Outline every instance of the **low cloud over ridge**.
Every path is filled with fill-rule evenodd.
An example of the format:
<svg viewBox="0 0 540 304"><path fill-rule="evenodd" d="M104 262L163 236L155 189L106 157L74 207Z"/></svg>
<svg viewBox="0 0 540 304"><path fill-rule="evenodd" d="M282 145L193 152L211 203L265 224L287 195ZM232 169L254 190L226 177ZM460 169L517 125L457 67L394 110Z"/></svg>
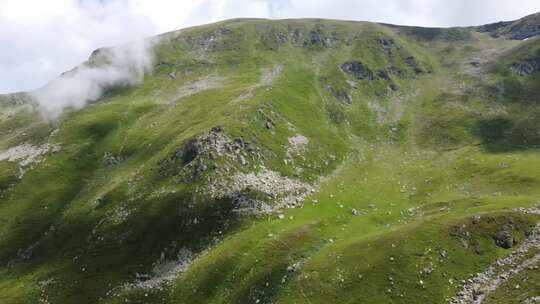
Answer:
<svg viewBox="0 0 540 304"><path fill-rule="evenodd" d="M28 0L0 0L0 89L0 93L8 93L33 90L52 80L59 74L82 62L92 50L105 45L116 45L180 28L239 17L282 18L325 18L358 20L422 26L445 26L476 25L504 20L516 19L540 10L540 0L520 0L511 2L506 0L385 0L337 0L333 1L321 0L195 0L189 1L167 0L58 0L50 1Z"/></svg>
<svg viewBox="0 0 540 304"><path fill-rule="evenodd" d="M115 86L130 85L135 85L142 82L145 74L151 72L153 60L152 48L153 44L149 39L117 47L99 49L94 52L87 62L65 73L45 86L29 94L36 100L46 116L54 118L58 116L64 109L69 108L79 109L91 102L98 100L106 90Z"/></svg>

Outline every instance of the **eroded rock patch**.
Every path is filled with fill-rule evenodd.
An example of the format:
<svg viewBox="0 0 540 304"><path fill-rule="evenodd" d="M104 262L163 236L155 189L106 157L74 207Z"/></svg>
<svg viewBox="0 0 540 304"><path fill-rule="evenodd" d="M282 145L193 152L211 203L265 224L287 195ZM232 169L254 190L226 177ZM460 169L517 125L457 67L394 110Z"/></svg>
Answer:
<svg viewBox="0 0 540 304"><path fill-rule="evenodd" d="M526 240L514 251L506 257L496 261L483 272L477 274L471 279L467 280L455 297L449 300L449 304L481 304L491 294L497 290L499 286L506 282L516 275L527 269L540 263L540 253L537 252L540 250L540 225L538 223ZM540 206L530 209L538 209ZM531 252L536 254L531 256Z"/></svg>
<svg viewBox="0 0 540 304"><path fill-rule="evenodd" d="M61 151L61 147L62 146L48 143L46 143L40 146L36 146L28 143L23 143L23 144L16 146L0 152L0 161L6 160L12 162L18 162L20 169L20 177L22 177L26 171L31 165L39 163L49 152L54 153Z"/></svg>
<svg viewBox="0 0 540 304"><path fill-rule="evenodd" d="M235 212L251 214L260 214L269 213L282 208L292 208L300 206L307 195L314 191L315 187L307 183L287 177L283 176L277 172L265 169L259 172L241 173L234 175L228 182L220 182L214 183L209 186L209 193L216 199L226 198L230 199L234 202ZM253 197L253 192L261 194L261 197Z"/></svg>
<svg viewBox="0 0 540 304"><path fill-rule="evenodd" d="M224 87L224 80L222 77L210 75L210 76L201 79L194 82L189 83L181 87L178 91L176 95L172 98L171 103L175 103L183 99L211 89L218 89Z"/></svg>
<svg viewBox="0 0 540 304"><path fill-rule="evenodd" d="M511 70L520 76L528 76L537 72L540 71L540 57L536 57L538 58L529 58L521 62L518 62L514 63L509 66L510 70Z"/></svg>
<svg viewBox="0 0 540 304"><path fill-rule="evenodd" d="M292 155L302 155L306 150L309 143L309 139L301 134L298 134L294 136L287 139L289 144L287 152Z"/></svg>

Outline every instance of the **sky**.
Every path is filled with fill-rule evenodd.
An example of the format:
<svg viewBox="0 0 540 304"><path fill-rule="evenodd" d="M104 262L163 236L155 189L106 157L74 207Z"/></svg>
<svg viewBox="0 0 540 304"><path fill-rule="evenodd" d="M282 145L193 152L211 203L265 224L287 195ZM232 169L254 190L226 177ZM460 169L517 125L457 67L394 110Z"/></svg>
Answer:
<svg viewBox="0 0 540 304"><path fill-rule="evenodd" d="M279 19L286 18L325 18L381 22L397 24L440 27L484 24L504 20L513 20L540 11L540 0L331 0L119 0L0 0L0 93L34 90L55 79L59 74L76 66L87 59L91 52L100 47L121 44L172 30L239 17L253 17Z"/></svg>

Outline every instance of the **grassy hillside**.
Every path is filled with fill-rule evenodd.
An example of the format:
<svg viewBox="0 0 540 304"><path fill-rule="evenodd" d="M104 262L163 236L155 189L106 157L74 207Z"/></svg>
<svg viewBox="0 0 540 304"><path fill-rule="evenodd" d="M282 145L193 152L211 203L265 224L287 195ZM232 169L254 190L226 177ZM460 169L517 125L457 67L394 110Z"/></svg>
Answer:
<svg viewBox="0 0 540 304"><path fill-rule="evenodd" d="M433 29L326 20L296 20L276 21L239 19L163 34L153 47L154 67L141 84L110 88L102 98L80 110L67 109L58 120L45 118L27 94L0 96L0 303L446 303L467 287L468 279L527 244L526 256L515 262L521 266L540 251L540 243L534 243L540 193L540 72L540 39L512 40L482 28ZM529 268L505 280L487 295L486 303L519 303L539 295L537 276ZM531 278L517 290L514 283L523 275ZM538 259L528 263L533 271ZM529 28L537 23L526 18Z"/></svg>

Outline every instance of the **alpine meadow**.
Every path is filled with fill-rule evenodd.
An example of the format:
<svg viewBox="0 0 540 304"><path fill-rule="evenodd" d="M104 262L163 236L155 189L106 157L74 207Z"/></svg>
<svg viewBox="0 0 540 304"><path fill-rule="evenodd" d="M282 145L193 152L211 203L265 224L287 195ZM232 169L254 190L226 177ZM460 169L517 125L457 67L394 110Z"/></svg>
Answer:
<svg viewBox="0 0 540 304"><path fill-rule="evenodd" d="M514 21L470 27L431 28L320 19L236 19L170 32L134 43L98 49L84 62L42 88L29 92L0 95L0 303L103 304L136 303L160 304L275 303L440 303L531 304L540 302L540 13Z"/></svg>

